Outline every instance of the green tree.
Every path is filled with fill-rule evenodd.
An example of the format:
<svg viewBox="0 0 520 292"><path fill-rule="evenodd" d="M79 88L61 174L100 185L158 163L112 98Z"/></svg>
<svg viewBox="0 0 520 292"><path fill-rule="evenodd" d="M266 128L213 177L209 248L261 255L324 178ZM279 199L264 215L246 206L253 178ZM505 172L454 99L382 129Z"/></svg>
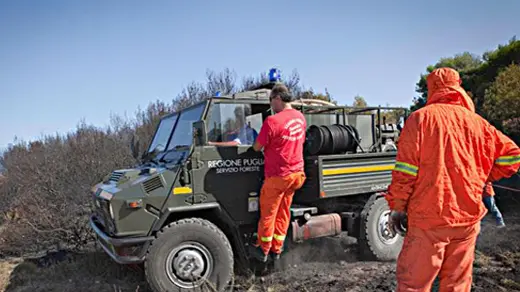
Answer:
<svg viewBox="0 0 520 292"><path fill-rule="evenodd" d="M477 112L482 114L482 110L485 100L486 91L493 83L501 71L506 67L512 64L520 64L520 42L514 37L505 45L498 45L497 49L484 53L482 65L476 68L463 73L463 82L464 88L473 94Z"/></svg>
<svg viewBox="0 0 520 292"><path fill-rule="evenodd" d="M441 67L449 67L458 70L462 80L462 86L472 97L475 103L476 111L481 114L485 100L486 91L494 82L500 71L511 64L520 64L520 42L514 36L506 45L498 45L497 49L484 53L481 58L468 52L456 55L450 58L442 58L434 65L427 67L427 74L421 74L420 78L416 85L416 91L419 95L414 98L411 110L416 110L424 106L426 102L427 96L426 76L435 69Z"/></svg>
<svg viewBox="0 0 520 292"><path fill-rule="evenodd" d="M511 64L499 73L495 81L485 92L483 111L484 116L492 123L496 126L503 129L506 134L519 137L520 133L520 65Z"/></svg>

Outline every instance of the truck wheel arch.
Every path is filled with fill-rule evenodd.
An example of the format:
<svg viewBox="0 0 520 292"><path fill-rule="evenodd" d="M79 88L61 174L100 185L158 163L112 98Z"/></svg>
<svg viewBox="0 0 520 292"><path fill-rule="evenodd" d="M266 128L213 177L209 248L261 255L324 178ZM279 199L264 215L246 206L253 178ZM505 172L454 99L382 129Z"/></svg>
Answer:
<svg viewBox="0 0 520 292"><path fill-rule="evenodd" d="M247 267L247 256L241 234L228 213L216 202L209 202L190 206L176 207L166 209L160 219L155 222L150 235L154 236L163 228L176 221L188 218L198 218L206 220L214 224L223 232L230 242L235 256L235 264L240 267Z"/></svg>
<svg viewBox="0 0 520 292"><path fill-rule="evenodd" d="M151 233L153 233L148 235L153 235L163 228L165 226L170 223L183 218L189 217L193 217L194 213L199 213L204 214L210 212L221 211L219 203L213 202L209 202L193 205L189 205L178 207L171 207L166 209L152 227ZM194 217L199 217L199 215Z"/></svg>

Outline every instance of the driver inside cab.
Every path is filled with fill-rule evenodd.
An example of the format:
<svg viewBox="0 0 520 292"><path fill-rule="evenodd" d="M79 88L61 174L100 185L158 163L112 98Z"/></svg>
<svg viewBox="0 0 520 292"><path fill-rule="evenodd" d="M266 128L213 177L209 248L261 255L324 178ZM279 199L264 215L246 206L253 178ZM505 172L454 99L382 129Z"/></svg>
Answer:
<svg viewBox="0 0 520 292"><path fill-rule="evenodd" d="M256 139L258 135L257 131L246 123L246 116L250 116L250 109L246 107L238 107L234 110L235 118L235 125L234 130L228 132L223 135L222 142L215 142L209 141L207 144L217 146L229 146L248 145L252 145Z"/></svg>

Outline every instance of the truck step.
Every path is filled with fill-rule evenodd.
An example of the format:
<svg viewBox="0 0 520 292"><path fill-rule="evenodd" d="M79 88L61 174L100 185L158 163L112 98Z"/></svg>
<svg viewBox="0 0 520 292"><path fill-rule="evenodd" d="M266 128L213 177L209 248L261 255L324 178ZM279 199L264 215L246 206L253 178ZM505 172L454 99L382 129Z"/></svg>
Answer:
<svg viewBox="0 0 520 292"><path fill-rule="evenodd" d="M293 217L298 217L302 216L306 213L313 215L318 213L318 209L315 207L310 207L298 205L292 205L290 209L292 218Z"/></svg>

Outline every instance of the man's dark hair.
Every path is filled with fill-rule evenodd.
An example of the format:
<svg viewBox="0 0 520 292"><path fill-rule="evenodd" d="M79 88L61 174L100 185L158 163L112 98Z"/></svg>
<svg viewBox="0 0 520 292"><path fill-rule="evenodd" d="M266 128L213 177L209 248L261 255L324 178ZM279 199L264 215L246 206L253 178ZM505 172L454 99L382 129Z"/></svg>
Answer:
<svg viewBox="0 0 520 292"><path fill-rule="evenodd" d="M271 98L273 98L277 96L279 96L283 102L288 103L292 101L294 99L293 98L288 88L283 84L276 84L272 89L270 94Z"/></svg>

